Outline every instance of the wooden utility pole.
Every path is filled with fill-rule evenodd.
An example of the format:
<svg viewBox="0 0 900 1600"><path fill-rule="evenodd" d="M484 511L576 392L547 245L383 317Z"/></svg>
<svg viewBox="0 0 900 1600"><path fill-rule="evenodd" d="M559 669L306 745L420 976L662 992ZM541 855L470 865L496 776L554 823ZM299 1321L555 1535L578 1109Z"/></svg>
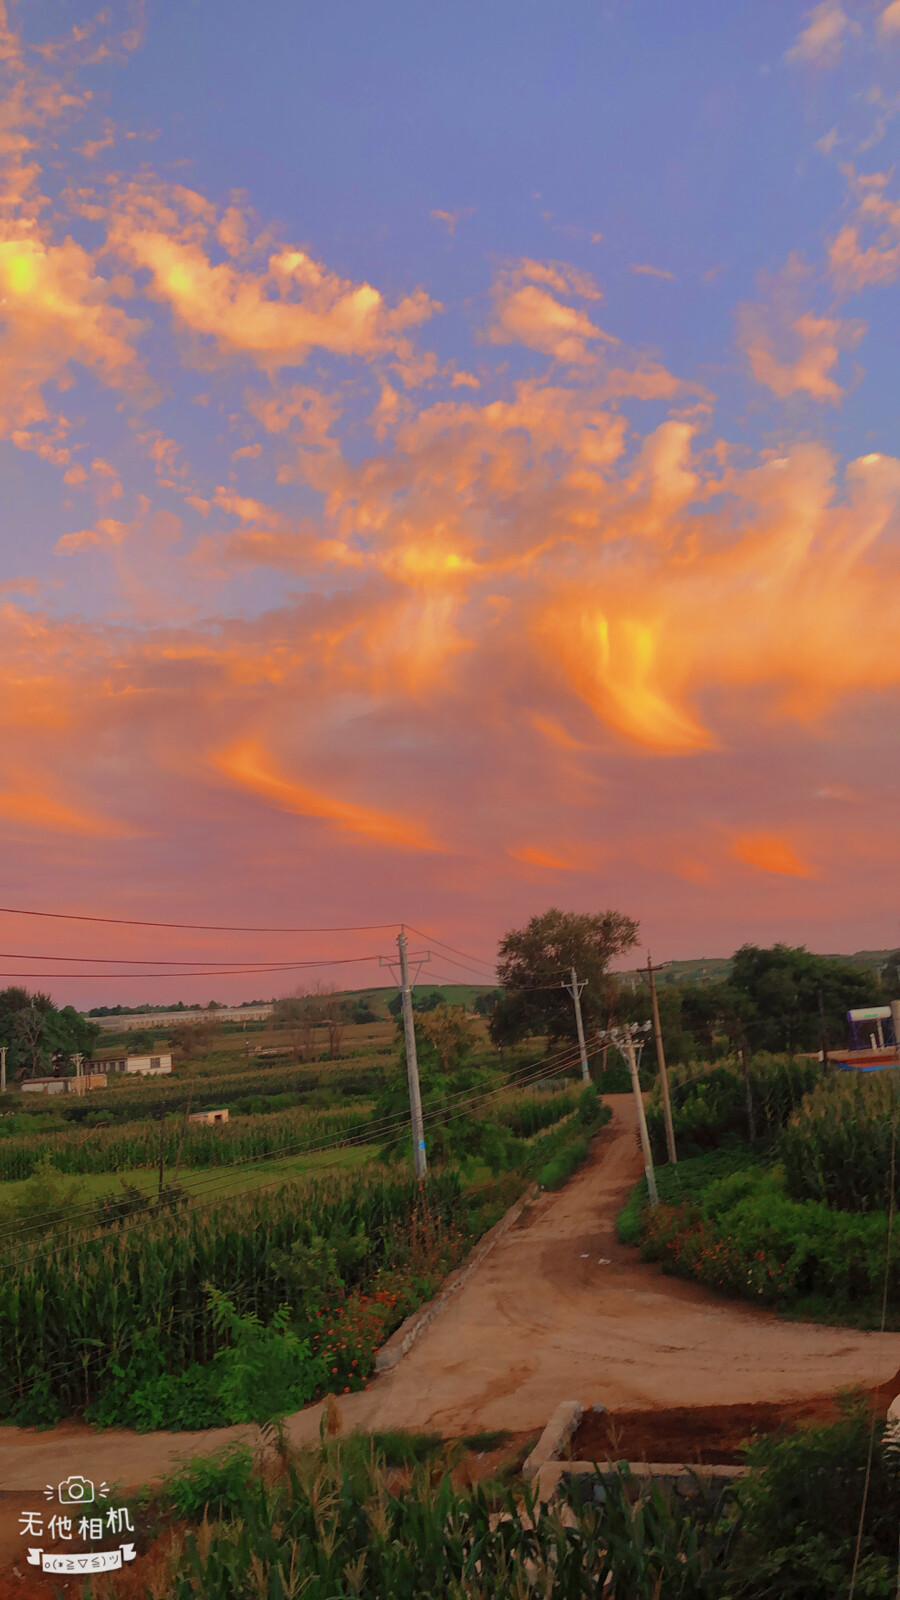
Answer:
<svg viewBox="0 0 900 1600"><path fill-rule="evenodd" d="M6 1094L6 1069L7 1047L3 1045L0 1049L0 1094Z"/></svg>
<svg viewBox="0 0 900 1600"><path fill-rule="evenodd" d="M629 1024L623 1030L624 1037L621 1047L626 1057L631 1075L633 1089L637 1105L640 1136L644 1162L644 1167L650 1201L654 1208L659 1204L657 1187L642 1095L633 1036Z"/></svg>
<svg viewBox="0 0 900 1600"><path fill-rule="evenodd" d="M158 1180L158 1204L162 1204L164 1185L165 1128L165 1105L163 1102L158 1113L159 1119Z"/></svg>
<svg viewBox="0 0 900 1600"><path fill-rule="evenodd" d="M664 1116L668 1162L672 1164L677 1164L677 1157L667 1069L660 1020L654 973L649 950L647 952L647 962L652 1012L653 1028Z"/></svg>
<svg viewBox="0 0 900 1600"><path fill-rule="evenodd" d="M576 970L573 966L570 975L570 982L562 985L573 999L574 1003L577 1033L583 1080L586 1086L590 1084L590 1076L585 1041L580 1000L581 993L588 980L579 981L576 974Z"/></svg>
<svg viewBox="0 0 900 1600"><path fill-rule="evenodd" d="M742 1066L745 1090L745 1098L748 1122L748 1131L751 1144L755 1143L756 1131L751 1078L749 1060L749 1049L746 1034L742 1026L741 1030L739 1052Z"/></svg>
<svg viewBox="0 0 900 1600"><path fill-rule="evenodd" d="M402 926L397 940L398 946L401 981L400 988L405 1040L415 1169L416 1178L421 1182L424 1178L427 1168L420 1086L418 1073L416 1041L411 989L409 981L407 943L405 932Z"/></svg>

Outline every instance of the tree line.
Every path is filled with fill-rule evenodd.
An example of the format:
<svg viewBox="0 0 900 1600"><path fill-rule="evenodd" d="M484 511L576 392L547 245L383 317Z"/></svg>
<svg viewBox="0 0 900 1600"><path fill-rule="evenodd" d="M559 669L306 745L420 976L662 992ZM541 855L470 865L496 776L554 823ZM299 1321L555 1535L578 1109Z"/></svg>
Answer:
<svg viewBox="0 0 900 1600"><path fill-rule="evenodd" d="M886 1003L900 997L900 951L888 961L880 976L869 968L779 943L768 949L747 943L733 954L727 979L720 981L666 983L664 973L657 976L657 994L667 1058L673 1062L715 1058L724 1044L736 1050L798 1053L843 1048L847 1041L846 1013L852 1008ZM648 1020L651 1013L649 980L634 987L609 968L638 945L639 924L620 912L574 913L551 908L521 929L509 931L499 943L498 989L488 1025L494 1043L501 1048L530 1036L545 1035L552 1046L577 1039L573 1000L563 986L573 967L586 985L580 997L586 1033L594 1037L611 1026Z"/></svg>

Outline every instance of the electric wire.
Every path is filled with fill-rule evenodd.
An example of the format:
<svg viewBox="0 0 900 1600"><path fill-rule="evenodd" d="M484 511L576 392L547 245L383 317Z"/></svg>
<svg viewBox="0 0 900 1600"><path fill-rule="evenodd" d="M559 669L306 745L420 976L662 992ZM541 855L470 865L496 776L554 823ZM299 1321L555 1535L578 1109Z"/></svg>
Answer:
<svg viewBox="0 0 900 1600"><path fill-rule="evenodd" d="M23 908L0 907L0 914L36 917L50 919L134 927L148 927L171 930L282 934L378 931L398 928L402 925L398 921L381 924L310 926L274 926L203 924L110 917Z"/></svg>
<svg viewBox="0 0 900 1600"><path fill-rule="evenodd" d="M148 982L154 979L171 980L178 977L192 977L258 975L275 972L285 972L343 965L373 962L379 959L377 953L350 958L320 959L302 962L249 966L245 965L205 970L170 971L162 972L96 972L62 973L58 971L44 972L0 972L0 978L23 979L48 979L52 978L104 980L138 978Z"/></svg>
<svg viewBox="0 0 900 1600"><path fill-rule="evenodd" d="M209 966L218 957L210 956L202 961L193 961L182 957L155 958L92 956L84 955L66 956L37 952L0 952L0 960L27 960L63 962L67 963L88 962L94 964L125 965L175 965L187 968ZM369 956L359 956L351 958L313 958L282 964L293 966L319 966L378 959L377 953ZM268 966L257 960L224 957L218 958L238 972L244 969L254 970L262 966L264 970L271 970L271 959ZM105 974L95 974L101 978Z"/></svg>

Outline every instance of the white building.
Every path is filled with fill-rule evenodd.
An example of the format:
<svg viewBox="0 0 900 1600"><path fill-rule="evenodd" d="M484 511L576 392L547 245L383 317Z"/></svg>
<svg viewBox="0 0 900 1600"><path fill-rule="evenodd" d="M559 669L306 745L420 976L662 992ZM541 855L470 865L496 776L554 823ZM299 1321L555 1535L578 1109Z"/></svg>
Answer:
<svg viewBox="0 0 900 1600"><path fill-rule="evenodd" d="M171 1053L156 1055L130 1055L121 1058L107 1059L97 1063L108 1073L121 1073L129 1075L161 1075L170 1074L173 1070Z"/></svg>
<svg viewBox="0 0 900 1600"><path fill-rule="evenodd" d="M99 1088L106 1087L107 1079L105 1072L87 1072L71 1077L42 1076L23 1081L20 1086L22 1092L43 1093L48 1095L67 1093L83 1094Z"/></svg>

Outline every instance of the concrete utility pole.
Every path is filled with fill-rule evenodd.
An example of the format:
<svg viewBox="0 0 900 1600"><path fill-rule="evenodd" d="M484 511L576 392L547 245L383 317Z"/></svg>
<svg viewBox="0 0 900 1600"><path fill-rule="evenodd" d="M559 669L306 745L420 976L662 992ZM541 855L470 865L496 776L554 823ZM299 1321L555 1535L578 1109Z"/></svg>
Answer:
<svg viewBox="0 0 900 1600"><path fill-rule="evenodd" d="M656 1207L659 1203L651 1150L641 1090L634 1038L635 1032L648 1032L652 1024L648 1022L642 1025L630 1024L621 1029L615 1028L609 1031L609 1037L624 1055L630 1070L633 1089L637 1106L639 1129L649 1196L652 1207Z"/></svg>
<svg viewBox="0 0 900 1600"><path fill-rule="evenodd" d="M668 1162L677 1164L677 1157L667 1069L660 1023L657 995L653 968L649 950L647 956L653 1027L664 1115Z"/></svg>
<svg viewBox="0 0 900 1600"><path fill-rule="evenodd" d="M407 940L402 924L397 940L400 970L400 990L406 1051L415 1173L420 1182L424 1179L427 1168L423 1118L417 1060L417 1053L411 987L409 980Z"/></svg>
<svg viewBox="0 0 900 1600"><path fill-rule="evenodd" d="M574 966L571 970L570 982L562 985L573 999L574 1003L576 1023L583 1081L586 1085L590 1085L590 1078L581 1011L580 996L583 989L587 985L587 980L578 981Z"/></svg>

